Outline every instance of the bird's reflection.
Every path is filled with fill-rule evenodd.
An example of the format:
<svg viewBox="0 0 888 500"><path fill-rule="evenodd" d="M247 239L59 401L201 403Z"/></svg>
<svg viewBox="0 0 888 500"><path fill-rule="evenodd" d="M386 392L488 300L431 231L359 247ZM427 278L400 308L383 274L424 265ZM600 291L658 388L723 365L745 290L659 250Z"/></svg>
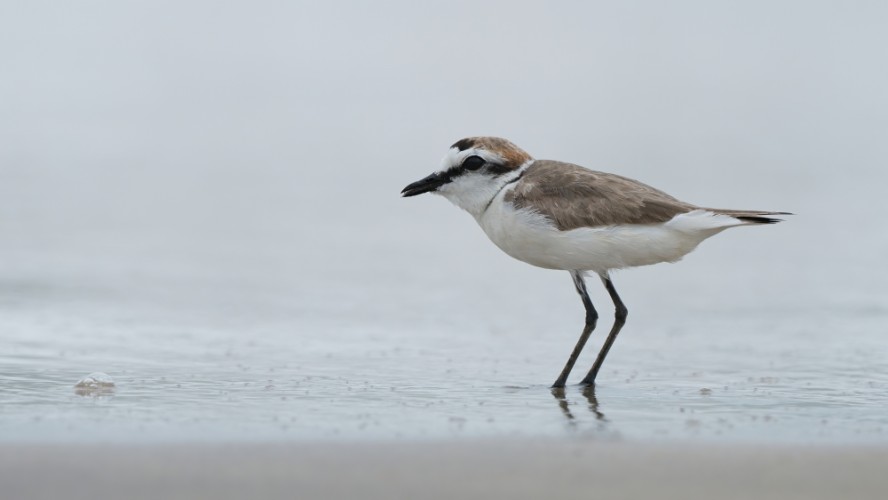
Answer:
<svg viewBox="0 0 888 500"><path fill-rule="evenodd" d="M605 415L599 410L599 402L596 396L594 385L581 386L580 392L587 402L587 407L590 412L595 415L596 420L603 422L607 422ZM571 425L576 425L576 418L571 410L571 404L567 397L565 388L552 388L551 393L556 400L561 411L568 420Z"/></svg>
<svg viewBox="0 0 888 500"><path fill-rule="evenodd" d="M597 420L603 421L607 421L604 414L599 409L599 403L595 391L595 385L587 385L582 387L582 393L587 401L589 411L595 415Z"/></svg>
<svg viewBox="0 0 888 500"><path fill-rule="evenodd" d="M570 410L568 402L565 395L565 389L562 387L554 387L550 390L557 401L560 409L566 418L567 418L572 424L575 418Z"/></svg>

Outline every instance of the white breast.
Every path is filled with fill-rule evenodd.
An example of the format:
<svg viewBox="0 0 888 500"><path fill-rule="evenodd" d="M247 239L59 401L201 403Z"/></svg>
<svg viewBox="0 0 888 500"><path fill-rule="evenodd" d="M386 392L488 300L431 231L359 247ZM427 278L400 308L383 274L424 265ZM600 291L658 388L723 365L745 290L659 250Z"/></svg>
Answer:
<svg viewBox="0 0 888 500"><path fill-rule="evenodd" d="M561 232L546 217L527 208L516 210L511 204L504 201L507 192L514 188L510 186L501 191L486 210L475 218L491 240L506 253L517 259L542 268L569 270L582 270L605 273L609 270L668 262L675 262L691 251L703 240L729 227L743 225L738 219L698 209L678 216L664 223L645 225L621 225L593 228L579 228Z"/></svg>

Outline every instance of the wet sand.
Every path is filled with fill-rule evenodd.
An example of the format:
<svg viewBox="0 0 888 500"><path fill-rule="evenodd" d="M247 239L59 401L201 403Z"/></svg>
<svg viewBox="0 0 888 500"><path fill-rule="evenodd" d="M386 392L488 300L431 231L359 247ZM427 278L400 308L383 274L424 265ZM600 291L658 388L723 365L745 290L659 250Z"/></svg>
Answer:
<svg viewBox="0 0 888 500"><path fill-rule="evenodd" d="M365 443L150 445L3 445L0 449L0 479L4 498L54 499L147 498L232 498L352 498L375 499L414 498L538 498L779 499L856 499L883 498L888 490L888 447L760 446L686 445L680 444L642 445L617 442L532 440L524 441Z"/></svg>

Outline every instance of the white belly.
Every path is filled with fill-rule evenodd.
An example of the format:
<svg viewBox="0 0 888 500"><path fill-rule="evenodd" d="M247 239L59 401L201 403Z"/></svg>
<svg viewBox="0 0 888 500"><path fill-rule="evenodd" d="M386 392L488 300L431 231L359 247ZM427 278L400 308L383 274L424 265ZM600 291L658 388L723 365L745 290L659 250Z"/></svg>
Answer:
<svg viewBox="0 0 888 500"><path fill-rule="evenodd" d="M734 218L701 210L679 215L666 223L645 225L621 225L593 228L579 228L567 231L558 230L546 217L527 209L517 210L503 200L505 193L501 192L477 221L488 236L499 248L514 258L542 268L592 271L604 275L608 270L677 261L690 252L703 240L725 229L742 223Z"/></svg>

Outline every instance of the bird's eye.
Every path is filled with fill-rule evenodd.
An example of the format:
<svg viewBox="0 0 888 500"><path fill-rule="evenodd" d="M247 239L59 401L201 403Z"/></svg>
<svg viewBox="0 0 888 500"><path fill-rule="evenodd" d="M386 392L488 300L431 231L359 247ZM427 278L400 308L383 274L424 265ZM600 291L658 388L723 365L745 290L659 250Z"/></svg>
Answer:
<svg viewBox="0 0 888 500"><path fill-rule="evenodd" d="M479 156L470 156L463 162L462 166L464 169L473 171L478 169L483 166L487 162Z"/></svg>

